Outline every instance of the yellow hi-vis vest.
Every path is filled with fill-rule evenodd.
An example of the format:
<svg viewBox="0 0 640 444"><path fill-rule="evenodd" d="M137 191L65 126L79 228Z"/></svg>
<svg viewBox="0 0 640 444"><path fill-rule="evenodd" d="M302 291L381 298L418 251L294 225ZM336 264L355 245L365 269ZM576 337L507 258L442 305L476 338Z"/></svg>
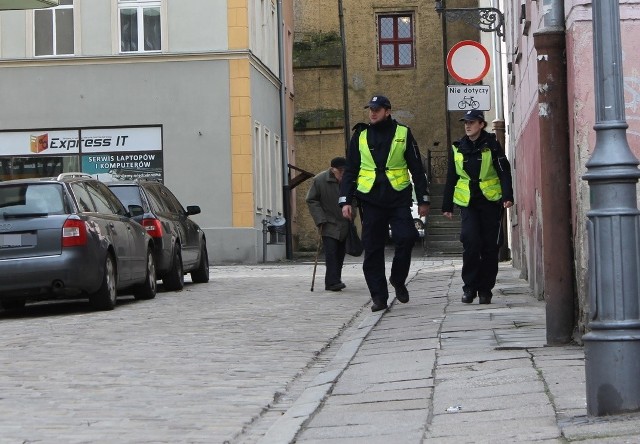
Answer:
<svg viewBox="0 0 640 444"><path fill-rule="evenodd" d="M386 164L385 173L391 185L396 191L400 191L406 188L410 183L410 178L406 160L404 156L406 149L407 142L408 128L401 125L397 125ZM369 148L367 140L367 130L365 129L360 133L359 140L359 150L361 158L360 170L357 181L357 190L363 193L368 193L372 189L376 176L376 165Z"/></svg>
<svg viewBox="0 0 640 444"><path fill-rule="evenodd" d="M479 177L479 187L485 197L490 201L498 201L502 196L502 191L500 181L496 171L493 165L491 150L485 147L482 151L481 167ZM459 177L454 189L453 202L463 207L468 207L470 200L470 178L463 167L464 157L455 145L453 147L454 160L456 171Z"/></svg>

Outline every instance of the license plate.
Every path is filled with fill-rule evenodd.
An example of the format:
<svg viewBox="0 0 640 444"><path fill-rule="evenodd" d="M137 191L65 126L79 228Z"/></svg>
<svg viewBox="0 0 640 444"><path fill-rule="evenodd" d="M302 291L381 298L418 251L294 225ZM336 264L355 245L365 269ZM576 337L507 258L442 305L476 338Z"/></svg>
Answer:
<svg viewBox="0 0 640 444"><path fill-rule="evenodd" d="M6 248L17 247L22 246L22 234L4 234L0 236L0 248Z"/></svg>

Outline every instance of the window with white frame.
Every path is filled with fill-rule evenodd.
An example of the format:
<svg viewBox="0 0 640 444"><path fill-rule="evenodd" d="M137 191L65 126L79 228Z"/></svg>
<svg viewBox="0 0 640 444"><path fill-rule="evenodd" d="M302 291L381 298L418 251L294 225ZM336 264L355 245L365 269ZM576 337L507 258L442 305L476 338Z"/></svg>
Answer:
<svg viewBox="0 0 640 444"><path fill-rule="evenodd" d="M273 181L272 177L273 169L271 163L271 133L268 128L264 128L264 138L262 150L263 164L263 179L264 177L263 190L264 202L266 206L266 213L269 215L273 214L273 195L272 191Z"/></svg>
<svg viewBox="0 0 640 444"><path fill-rule="evenodd" d="M274 137L274 149L273 153L274 163L274 171L273 178L275 190L274 191L274 215L282 214L283 200L282 180L283 178L282 172L283 170L280 138L277 136Z"/></svg>
<svg viewBox="0 0 640 444"><path fill-rule="evenodd" d="M162 50L161 39L161 0L118 0L119 23L120 33L120 50L123 53L134 52L156 52Z"/></svg>
<svg viewBox="0 0 640 444"><path fill-rule="evenodd" d="M278 58L277 54L278 48L278 38L277 9L275 0L251 0L250 4L251 8L250 13L252 26L250 36L252 53L262 62L273 71L277 73L278 67Z"/></svg>
<svg viewBox="0 0 640 444"><path fill-rule="evenodd" d="M261 135L262 129L261 125L257 122L255 122L254 127L253 147L254 169L254 191L255 209L257 214L266 214L266 204L264 194L264 159L262 145L262 139Z"/></svg>
<svg viewBox="0 0 640 444"><path fill-rule="evenodd" d="M74 55L74 32L73 9L73 0L60 0L58 7L34 10L34 56Z"/></svg>

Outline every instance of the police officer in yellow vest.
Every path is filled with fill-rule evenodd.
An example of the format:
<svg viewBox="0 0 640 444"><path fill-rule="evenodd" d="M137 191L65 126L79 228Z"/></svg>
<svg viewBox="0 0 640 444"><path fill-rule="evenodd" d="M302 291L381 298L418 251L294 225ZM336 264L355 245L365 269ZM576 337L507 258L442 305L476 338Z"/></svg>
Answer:
<svg viewBox="0 0 640 444"><path fill-rule="evenodd" d="M499 248L503 241L500 222L502 217L503 210L513 205L513 196L511 168L503 150L495 136L484 129L487 125L482 111L472 110L467 112L463 118L466 136L454 142L448 164L448 170L443 199L442 210L444 216L451 219L453 215L453 203L460 207L462 224L460 239L463 244L463 265L462 269L463 289L462 303L472 303L478 295L480 304L490 304L498 270Z"/></svg>
<svg viewBox="0 0 640 444"><path fill-rule="evenodd" d="M347 164L341 184L340 203L344 218L352 219L352 206L348 204L355 197L359 200L362 213L362 239L364 250L363 270L373 303L371 308L373 312L386 309L389 295L385 269L385 245L390 226L395 249L389 282L395 289L396 298L403 303L409 302L409 294L405 284L408 275L413 247L418 235L411 212L414 186L420 216L427 216L429 208L429 199L427 187L427 180L418 147L408 127L391 118L391 105L388 98L379 95L373 97L365 107L369 109L369 124L361 123L355 125L347 155Z"/></svg>

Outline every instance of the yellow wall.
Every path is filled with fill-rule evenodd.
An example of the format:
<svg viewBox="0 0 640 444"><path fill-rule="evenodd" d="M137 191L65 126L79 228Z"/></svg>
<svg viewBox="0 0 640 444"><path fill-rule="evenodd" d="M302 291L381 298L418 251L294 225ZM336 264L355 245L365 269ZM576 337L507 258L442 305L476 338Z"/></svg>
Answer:
<svg viewBox="0 0 640 444"><path fill-rule="evenodd" d="M231 141L232 173L232 219L233 227L254 227L253 163L252 148L251 104L250 89L250 64L248 58L229 61ZM248 9L246 0L228 0L228 43L229 49L248 49L249 30L248 25Z"/></svg>

